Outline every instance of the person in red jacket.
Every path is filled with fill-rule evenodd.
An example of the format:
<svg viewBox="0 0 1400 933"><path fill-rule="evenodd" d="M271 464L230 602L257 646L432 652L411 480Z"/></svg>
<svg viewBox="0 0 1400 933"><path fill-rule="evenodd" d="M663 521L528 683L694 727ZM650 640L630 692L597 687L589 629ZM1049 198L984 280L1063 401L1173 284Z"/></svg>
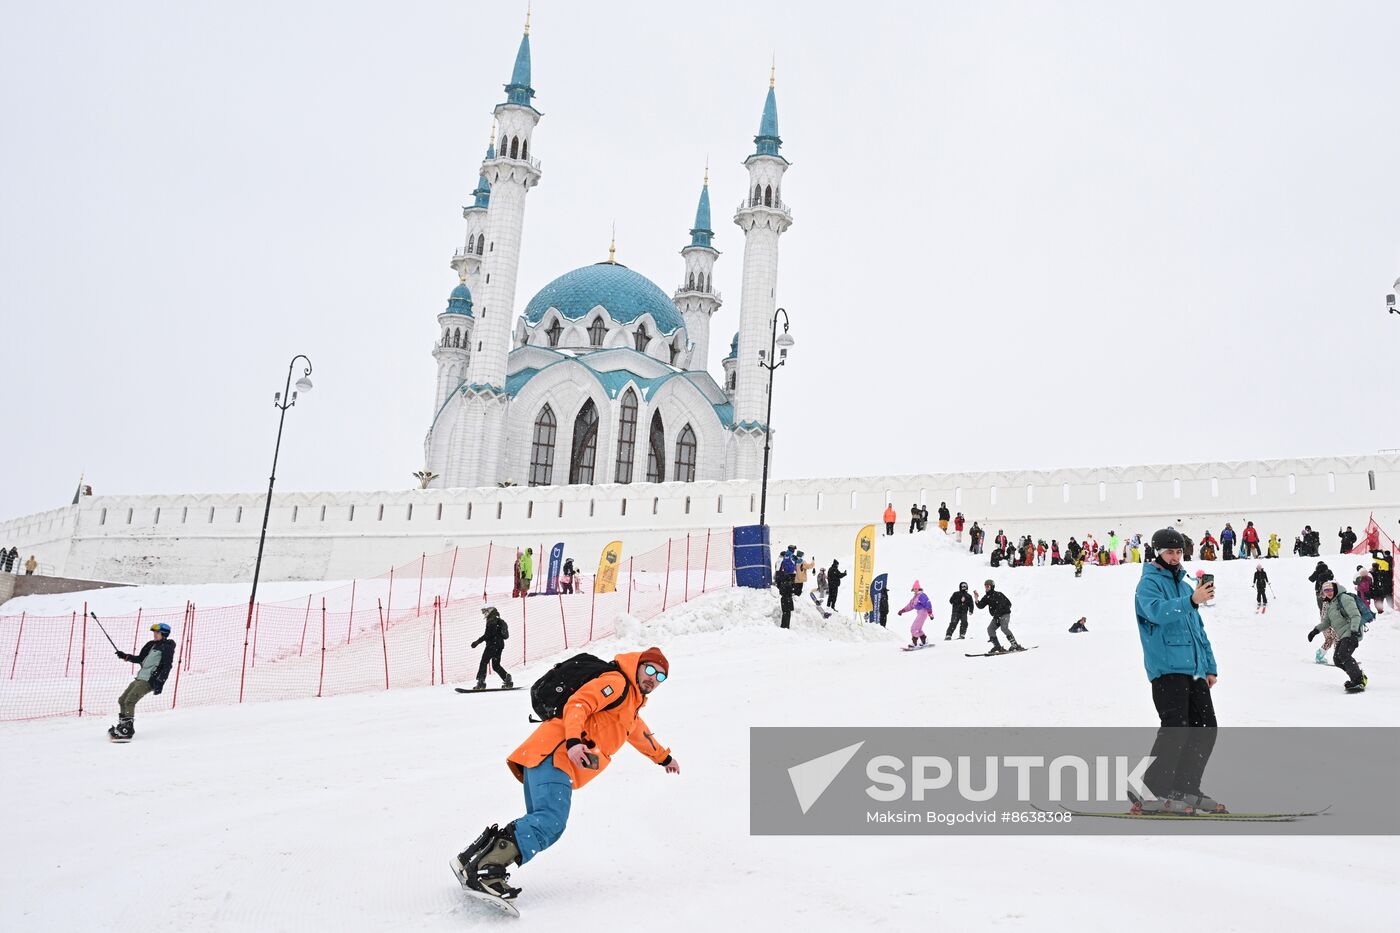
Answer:
<svg viewBox="0 0 1400 933"><path fill-rule="evenodd" d="M888 503L886 509L883 514L883 518L886 528L886 535L890 536L894 534L894 525L898 518L897 513L892 504Z"/></svg>
<svg viewBox="0 0 1400 933"><path fill-rule="evenodd" d="M559 840L566 826L573 793L600 775L625 742L671 774L680 774L680 765L639 716L653 691L668 678L669 664L661 650L655 646L641 652L618 654L614 660L617 669L603 673L579 687L567 700L559 717L545 720L506 760L511 773L523 784L527 813L503 827L493 824L449 863L460 884L474 892L507 901L515 899L521 890L508 885L508 866L522 865Z"/></svg>
<svg viewBox="0 0 1400 933"><path fill-rule="evenodd" d="M965 519L962 513L958 512L953 520L954 527L956 535L956 542L962 543L962 535L965 524Z"/></svg>
<svg viewBox="0 0 1400 933"><path fill-rule="evenodd" d="M1244 550L1244 556L1257 558L1261 557L1260 540L1258 532L1252 521L1248 521L1245 529L1241 534L1241 539Z"/></svg>

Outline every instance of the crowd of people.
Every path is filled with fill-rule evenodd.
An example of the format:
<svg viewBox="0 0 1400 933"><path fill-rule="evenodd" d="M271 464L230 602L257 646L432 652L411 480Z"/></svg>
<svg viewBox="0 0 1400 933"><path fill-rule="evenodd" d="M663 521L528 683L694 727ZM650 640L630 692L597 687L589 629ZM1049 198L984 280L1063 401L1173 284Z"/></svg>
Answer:
<svg viewBox="0 0 1400 933"><path fill-rule="evenodd" d="M6 573L17 574L21 572L21 566L25 575L33 575L37 569L38 563L35 556L31 555L22 565L19 560L19 552L17 547L12 546L7 549L0 547L0 573Z"/></svg>

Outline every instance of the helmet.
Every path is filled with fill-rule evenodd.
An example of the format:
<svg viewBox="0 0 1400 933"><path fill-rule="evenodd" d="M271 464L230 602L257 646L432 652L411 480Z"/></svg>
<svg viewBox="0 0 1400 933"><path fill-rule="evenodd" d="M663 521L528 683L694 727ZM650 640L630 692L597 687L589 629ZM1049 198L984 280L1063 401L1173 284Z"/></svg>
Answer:
<svg viewBox="0 0 1400 933"><path fill-rule="evenodd" d="M481 611L483 615L489 615L497 611L496 606L487 604L481 607Z"/></svg>
<svg viewBox="0 0 1400 933"><path fill-rule="evenodd" d="M989 579L984 581L984 587L990 587L994 588L995 584L993 580Z"/></svg>
<svg viewBox="0 0 1400 933"><path fill-rule="evenodd" d="M959 585L959 589L964 591L968 589L968 582L961 582Z"/></svg>
<svg viewBox="0 0 1400 933"><path fill-rule="evenodd" d="M1155 531L1151 539L1151 546L1157 551L1172 549L1185 549L1185 537L1174 528L1168 527Z"/></svg>
<svg viewBox="0 0 1400 933"><path fill-rule="evenodd" d="M162 622L162 623L153 623L150 630L153 632L158 632L166 636L168 636L171 632L171 628L168 624Z"/></svg>

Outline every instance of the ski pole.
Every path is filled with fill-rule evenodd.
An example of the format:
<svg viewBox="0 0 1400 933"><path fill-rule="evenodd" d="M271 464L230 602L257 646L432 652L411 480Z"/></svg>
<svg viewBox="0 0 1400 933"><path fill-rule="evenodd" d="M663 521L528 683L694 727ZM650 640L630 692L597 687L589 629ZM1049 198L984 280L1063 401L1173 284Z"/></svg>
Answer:
<svg viewBox="0 0 1400 933"><path fill-rule="evenodd" d="M101 624L95 612L89 611L92 618L114 649L120 653L120 649L114 643L105 629Z"/></svg>

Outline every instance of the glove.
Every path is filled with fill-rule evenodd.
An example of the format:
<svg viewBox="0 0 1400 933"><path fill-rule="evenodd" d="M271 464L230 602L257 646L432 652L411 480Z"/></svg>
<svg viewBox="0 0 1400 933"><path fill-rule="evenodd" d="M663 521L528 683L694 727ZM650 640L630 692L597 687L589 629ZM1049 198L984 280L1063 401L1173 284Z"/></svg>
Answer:
<svg viewBox="0 0 1400 933"><path fill-rule="evenodd" d="M1309 631L1308 637L1308 641L1311 642L1315 638L1318 633L1315 628Z"/></svg>
<svg viewBox="0 0 1400 933"><path fill-rule="evenodd" d="M119 659L125 659L125 654L118 649L115 653Z"/></svg>

